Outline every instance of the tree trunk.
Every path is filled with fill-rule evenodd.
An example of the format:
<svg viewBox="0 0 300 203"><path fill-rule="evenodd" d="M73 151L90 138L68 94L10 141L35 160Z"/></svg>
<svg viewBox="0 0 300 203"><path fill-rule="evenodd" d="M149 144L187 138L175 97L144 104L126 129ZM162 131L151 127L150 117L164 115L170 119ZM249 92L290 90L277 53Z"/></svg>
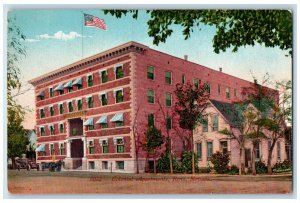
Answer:
<svg viewBox="0 0 300 203"><path fill-rule="evenodd" d="M171 152L171 150L169 155L171 156L169 156L170 162L170 173L173 174L173 162L172 164L173 157Z"/></svg>
<svg viewBox="0 0 300 203"><path fill-rule="evenodd" d="M191 139L192 143L191 141L192 149L192 174L196 173L195 172L195 167L194 152L194 147L193 134L193 130L191 130Z"/></svg>
<svg viewBox="0 0 300 203"><path fill-rule="evenodd" d="M252 155L252 161L251 165L252 165L251 169L252 171L252 175L256 175L255 160L256 157L255 144L253 144Z"/></svg>
<svg viewBox="0 0 300 203"><path fill-rule="evenodd" d="M240 157L239 168L239 174L241 177L242 173L242 168L243 154L243 149L244 148L240 147L240 155L239 153Z"/></svg>
<svg viewBox="0 0 300 203"><path fill-rule="evenodd" d="M271 163L272 159L272 154L276 141L274 142L273 143L270 148L268 156L267 165L268 174L271 175L272 173L272 167Z"/></svg>
<svg viewBox="0 0 300 203"><path fill-rule="evenodd" d="M157 172L156 169L156 157L154 157L154 172L155 176Z"/></svg>
<svg viewBox="0 0 300 203"><path fill-rule="evenodd" d="M136 174L139 174L139 169L138 156L138 150L136 150Z"/></svg>
<svg viewBox="0 0 300 203"><path fill-rule="evenodd" d="M146 173L148 170L148 162L149 154L147 151L147 157L146 155L145 163L144 172Z"/></svg>

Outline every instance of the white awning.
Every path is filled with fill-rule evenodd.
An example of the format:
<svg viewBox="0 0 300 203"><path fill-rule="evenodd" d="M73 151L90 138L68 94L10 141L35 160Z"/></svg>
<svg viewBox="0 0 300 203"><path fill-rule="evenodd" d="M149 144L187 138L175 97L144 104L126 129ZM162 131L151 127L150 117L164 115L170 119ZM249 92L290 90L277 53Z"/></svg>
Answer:
<svg viewBox="0 0 300 203"><path fill-rule="evenodd" d="M123 121L123 113L116 113L112 119L110 121L112 122Z"/></svg>
<svg viewBox="0 0 300 203"><path fill-rule="evenodd" d="M53 90L58 91L62 91L63 89L63 84L60 84Z"/></svg>
<svg viewBox="0 0 300 203"><path fill-rule="evenodd" d="M71 84L74 85L82 85L82 78L78 78Z"/></svg>
<svg viewBox="0 0 300 203"><path fill-rule="evenodd" d="M97 120L96 124L102 124L107 123L107 116L105 115L101 117L100 117L98 121Z"/></svg>
<svg viewBox="0 0 300 203"><path fill-rule="evenodd" d="M84 122L83 125L85 126L89 126L93 125L93 118L90 118Z"/></svg>
<svg viewBox="0 0 300 203"><path fill-rule="evenodd" d="M72 87L72 81L71 80L67 82L64 86L64 88L68 88Z"/></svg>
<svg viewBox="0 0 300 203"><path fill-rule="evenodd" d="M41 144L40 146L39 144L39 148L38 146L35 151L38 152L46 151L45 150L45 144Z"/></svg>
<svg viewBox="0 0 300 203"><path fill-rule="evenodd" d="M38 96L44 96L45 94L45 92L44 91L40 91L37 95Z"/></svg>

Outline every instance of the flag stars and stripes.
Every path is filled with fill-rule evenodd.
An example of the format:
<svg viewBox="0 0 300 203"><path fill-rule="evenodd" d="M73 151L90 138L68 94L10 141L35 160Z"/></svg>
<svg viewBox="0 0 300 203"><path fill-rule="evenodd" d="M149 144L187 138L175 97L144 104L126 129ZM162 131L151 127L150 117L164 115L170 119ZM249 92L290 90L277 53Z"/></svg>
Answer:
<svg viewBox="0 0 300 203"><path fill-rule="evenodd" d="M83 25L88 26L94 26L104 30L107 30L107 28L106 24L104 20L92 15L86 14L84 14L84 22L85 24Z"/></svg>

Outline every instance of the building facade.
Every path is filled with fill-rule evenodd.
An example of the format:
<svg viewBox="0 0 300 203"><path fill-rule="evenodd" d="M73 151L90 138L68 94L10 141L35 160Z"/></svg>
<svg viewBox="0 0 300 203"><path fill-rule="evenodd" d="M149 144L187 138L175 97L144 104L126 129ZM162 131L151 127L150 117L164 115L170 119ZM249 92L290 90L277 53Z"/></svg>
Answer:
<svg viewBox="0 0 300 203"><path fill-rule="evenodd" d="M207 83L211 99L229 103L242 99L242 88L249 86L251 82L203 66L183 59L166 54L135 42L127 43L79 61L29 81L35 88L37 147L37 162L41 163L56 160L63 160L67 169L93 170L131 173L135 171L135 149L134 128L138 126L136 134L142 138L148 125L154 125L163 130L162 131L165 136L167 131L172 139L172 151L178 159L185 148L185 141L178 134L178 124L172 117L172 108L175 104L174 90L177 83L193 82L195 86L202 82ZM138 150L139 162L139 170L144 171L146 153L142 150ZM164 150L163 146L160 151Z"/></svg>

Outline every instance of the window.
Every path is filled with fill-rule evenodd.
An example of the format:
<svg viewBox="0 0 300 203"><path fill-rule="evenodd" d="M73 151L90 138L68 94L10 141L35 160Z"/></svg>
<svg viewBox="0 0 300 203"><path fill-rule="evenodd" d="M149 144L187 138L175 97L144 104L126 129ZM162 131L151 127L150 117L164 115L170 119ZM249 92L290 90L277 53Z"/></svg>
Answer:
<svg viewBox="0 0 300 203"><path fill-rule="evenodd" d="M116 169L123 170L124 170L124 161L116 161Z"/></svg>
<svg viewBox="0 0 300 203"><path fill-rule="evenodd" d="M44 109L40 109L40 118L45 118L45 114Z"/></svg>
<svg viewBox="0 0 300 203"><path fill-rule="evenodd" d="M72 128L72 133L73 137L75 134L76 136L77 130L76 128Z"/></svg>
<svg viewBox="0 0 300 203"><path fill-rule="evenodd" d="M194 79L194 87L197 88L199 87L199 79Z"/></svg>
<svg viewBox="0 0 300 203"><path fill-rule="evenodd" d="M101 128L108 128L108 123L101 123Z"/></svg>
<svg viewBox="0 0 300 203"><path fill-rule="evenodd" d="M213 143L211 142L207 142L207 160L211 160L210 159L213 153Z"/></svg>
<svg viewBox="0 0 300 203"><path fill-rule="evenodd" d="M234 89L234 97L236 97L236 89Z"/></svg>
<svg viewBox="0 0 300 203"><path fill-rule="evenodd" d="M220 141L220 151L224 154L228 153L228 145L227 141Z"/></svg>
<svg viewBox="0 0 300 203"><path fill-rule="evenodd" d="M154 103L154 91L150 89L148 89L147 94L148 99L148 103Z"/></svg>
<svg viewBox="0 0 300 203"><path fill-rule="evenodd" d="M270 151L271 147L271 140L268 140L268 151Z"/></svg>
<svg viewBox="0 0 300 203"><path fill-rule="evenodd" d="M277 142L277 157L279 162L281 159L281 155L280 146L280 142Z"/></svg>
<svg viewBox="0 0 300 203"><path fill-rule="evenodd" d="M172 105L171 94L172 93L167 93L169 92L165 93L165 102L166 106L171 106Z"/></svg>
<svg viewBox="0 0 300 203"><path fill-rule="evenodd" d="M44 127L40 127L40 136L45 136L45 128Z"/></svg>
<svg viewBox="0 0 300 203"><path fill-rule="evenodd" d="M124 74L123 69L123 65L121 65L115 68L117 69L115 70L116 74L116 79L118 79L123 78Z"/></svg>
<svg viewBox="0 0 300 203"><path fill-rule="evenodd" d="M64 90L58 90L59 94L59 95L63 95L64 94Z"/></svg>
<svg viewBox="0 0 300 203"><path fill-rule="evenodd" d="M82 110L82 99L78 99L80 100L77 100L77 110L80 111Z"/></svg>
<svg viewBox="0 0 300 203"><path fill-rule="evenodd" d="M205 86L205 88L208 94L209 92L210 94L210 83L207 82Z"/></svg>
<svg viewBox="0 0 300 203"><path fill-rule="evenodd" d="M64 143L59 143L60 153L60 155L65 155L65 150Z"/></svg>
<svg viewBox="0 0 300 203"><path fill-rule="evenodd" d="M60 134L64 133L64 125L65 124L61 123L59 125L59 132Z"/></svg>
<svg viewBox="0 0 300 203"><path fill-rule="evenodd" d="M230 99L228 98L230 98L230 91L228 87L226 89L226 98Z"/></svg>
<svg viewBox="0 0 300 203"><path fill-rule="evenodd" d="M67 88L69 93L73 91L73 87L69 87Z"/></svg>
<svg viewBox="0 0 300 203"><path fill-rule="evenodd" d="M148 127L154 127L154 114L148 114Z"/></svg>
<svg viewBox="0 0 300 203"><path fill-rule="evenodd" d="M124 121L116 121L115 123L115 127L120 127L124 126Z"/></svg>
<svg viewBox="0 0 300 203"><path fill-rule="evenodd" d="M108 103L107 94L101 94L100 97L102 107L103 106L107 105Z"/></svg>
<svg viewBox="0 0 300 203"><path fill-rule="evenodd" d="M123 90L118 90L115 92L116 96L116 103L124 102L123 101Z"/></svg>
<svg viewBox="0 0 300 203"><path fill-rule="evenodd" d="M68 101L68 106L69 112L73 112L73 102L71 100L69 103Z"/></svg>
<svg viewBox="0 0 300 203"><path fill-rule="evenodd" d="M101 141L102 147L102 153L108 153L108 141L107 140L103 140Z"/></svg>
<svg viewBox="0 0 300 203"><path fill-rule="evenodd" d="M222 93L221 92L221 87L219 83L218 85L218 94Z"/></svg>
<svg viewBox="0 0 300 203"><path fill-rule="evenodd" d="M78 90L82 89L82 84L77 84L77 90Z"/></svg>
<svg viewBox="0 0 300 203"><path fill-rule="evenodd" d="M117 153L124 153L124 142L123 138L117 138L116 141L117 149Z"/></svg>
<svg viewBox="0 0 300 203"><path fill-rule="evenodd" d="M166 126L168 130L169 128L169 131L172 127L172 121L171 117L167 117L166 120Z"/></svg>
<svg viewBox="0 0 300 203"><path fill-rule="evenodd" d="M218 115L213 115L213 129L211 130L215 131L218 131Z"/></svg>
<svg viewBox="0 0 300 203"><path fill-rule="evenodd" d="M55 153L54 144L50 144L50 155L55 155Z"/></svg>
<svg viewBox="0 0 300 203"><path fill-rule="evenodd" d="M54 135L54 125L50 125L49 127L50 133L50 135Z"/></svg>
<svg viewBox="0 0 300 203"><path fill-rule="evenodd" d="M171 72L170 71L166 71L165 74L165 83L167 84L171 84L172 81L171 76Z"/></svg>
<svg viewBox="0 0 300 203"><path fill-rule="evenodd" d="M95 169L95 162L93 161L89 161L89 169L91 170Z"/></svg>
<svg viewBox="0 0 300 203"><path fill-rule="evenodd" d="M102 161L102 168L103 170L107 170L108 168L108 161Z"/></svg>
<svg viewBox="0 0 300 203"><path fill-rule="evenodd" d="M88 125L88 130L94 130L94 125ZM75 127L75 129L76 129L76 128Z"/></svg>
<svg viewBox="0 0 300 203"><path fill-rule="evenodd" d="M88 143L88 148L89 154L94 154L94 141L93 140L89 140Z"/></svg>
<svg viewBox="0 0 300 203"><path fill-rule="evenodd" d="M255 147L256 155L256 159L260 159L260 143L258 142Z"/></svg>
<svg viewBox="0 0 300 203"><path fill-rule="evenodd" d="M184 73L183 75L182 73L182 84L185 84L185 79L186 81L185 77Z"/></svg>
<svg viewBox="0 0 300 203"><path fill-rule="evenodd" d="M87 78L87 83L88 87L94 86L93 85L93 75L88 75Z"/></svg>
<svg viewBox="0 0 300 203"><path fill-rule="evenodd" d="M93 108L93 97L91 96L90 97L89 96L87 100L88 104L88 108Z"/></svg>
<svg viewBox="0 0 300 203"><path fill-rule="evenodd" d="M59 113L62 114L64 113L63 104L59 104Z"/></svg>
<svg viewBox="0 0 300 203"><path fill-rule="evenodd" d="M54 116L54 110L53 106L50 106L49 112L50 110L50 116Z"/></svg>
<svg viewBox="0 0 300 203"><path fill-rule="evenodd" d="M54 97L54 91L52 87L50 88L49 89L49 93L50 97Z"/></svg>
<svg viewBox="0 0 300 203"><path fill-rule="evenodd" d="M197 155L199 160L200 159L201 161L202 157L202 143L197 143L196 145L197 151Z"/></svg>
<svg viewBox="0 0 300 203"><path fill-rule="evenodd" d="M204 132L208 132L208 118L206 118L203 120L202 127L202 131Z"/></svg>
<svg viewBox="0 0 300 203"><path fill-rule="evenodd" d="M40 95L39 97L38 95L39 99L40 101L41 99L41 101L45 99L45 96Z"/></svg>
<svg viewBox="0 0 300 203"><path fill-rule="evenodd" d="M150 66L148 66L147 71L147 78L153 80L154 80L154 67Z"/></svg>
<svg viewBox="0 0 300 203"><path fill-rule="evenodd" d="M103 70L105 71L101 71L101 83L106 83L108 80L108 74L107 70Z"/></svg>

